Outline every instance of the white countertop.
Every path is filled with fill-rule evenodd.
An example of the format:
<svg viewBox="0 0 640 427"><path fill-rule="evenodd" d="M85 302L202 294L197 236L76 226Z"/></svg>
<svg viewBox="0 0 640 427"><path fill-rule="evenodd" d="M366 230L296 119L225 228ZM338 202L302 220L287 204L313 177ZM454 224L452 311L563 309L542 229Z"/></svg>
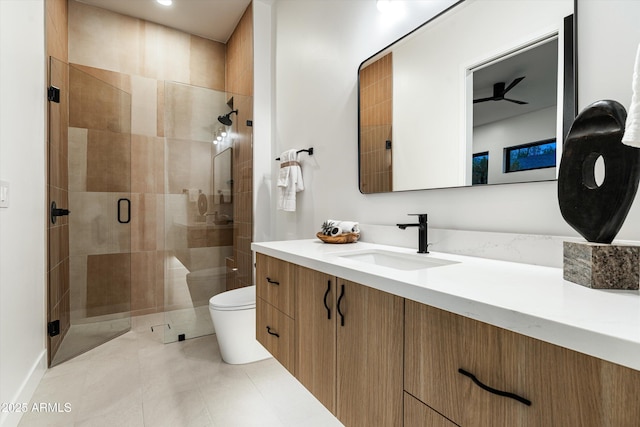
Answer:
<svg viewBox="0 0 640 427"><path fill-rule="evenodd" d="M591 289L563 280L561 269L434 252L415 256L430 257L458 262L454 264L425 269L406 271L364 263L337 256L349 252L377 249L415 255L415 250L405 248L361 242L341 245L326 244L316 239L252 243L252 250L273 257L332 275L522 334L635 369L640 371L640 291L616 291Z"/></svg>

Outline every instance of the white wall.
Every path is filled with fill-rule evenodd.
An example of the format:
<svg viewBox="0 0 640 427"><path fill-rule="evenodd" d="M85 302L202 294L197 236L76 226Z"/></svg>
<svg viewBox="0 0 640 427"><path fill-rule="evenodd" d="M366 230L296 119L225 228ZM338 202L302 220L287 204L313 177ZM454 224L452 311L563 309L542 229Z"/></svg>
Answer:
<svg viewBox="0 0 640 427"><path fill-rule="evenodd" d="M45 92L44 0L0 0L0 127L0 180L10 182L10 208L0 208L0 403L28 402L46 367L45 328L45 288L46 284L45 237ZM17 425L19 414L2 412L0 416L0 424L4 427Z"/></svg>
<svg viewBox="0 0 640 427"><path fill-rule="evenodd" d="M557 184L552 182L501 185L484 187L428 190L388 194L362 195L358 190L357 149L357 69L361 62L428 17L424 4L433 2L404 2L412 8L403 21L388 22L378 13L373 0L306 0L280 0L275 4L276 44L274 48L275 72L275 154L287 148L313 146L317 153L313 156L301 155L306 189L298 195L298 210L294 213L275 211L275 200L259 206L275 217L271 239L313 238L325 218L353 219L370 224L392 224L407 220L406 214L427 212L431 226L438 228L567 236L578 236L561 217L557 200ZM597 99L614 98L628 106L630 102L630 85L636 46L640 40L640 26L636 25L640 10L640 1L579 0L579 78L580 108ZM620 234L619 239L640 240L640 207L636 201ZM271 161L272 179L278 168L273 156L269 159L255 159L255 163ZM264 237L262 230L256 230L256 236ZM620 10L623 6L633 11Z"/></svg>
<svg viewBox="0 0 640 427"><path fill-rule="evenodd" d="M272 20L273 10L272 5L274 0L253 0L254 37L254 98L253 131L254 142L253 147L254 162L253 169L253 201L254 241L264 241L273 240L274 218L271 204L272 196L272 171L273 161L272 157L274 141L272 124L275 113L275 101L273 96L274 78L272 55L275 47L274 39L275 37Z"/></svg>
<svg viewBox="0 0 640 427"><path fill-rule="evenodd" d="M554 106L521 115L475 127L473 131L473 153L489 152L488 179L489 184L531 181L552 180L556 178L556 167L507 173L504 172L504 148L525 144L555 137L556 133L556 120L557 108Z"/></svg>

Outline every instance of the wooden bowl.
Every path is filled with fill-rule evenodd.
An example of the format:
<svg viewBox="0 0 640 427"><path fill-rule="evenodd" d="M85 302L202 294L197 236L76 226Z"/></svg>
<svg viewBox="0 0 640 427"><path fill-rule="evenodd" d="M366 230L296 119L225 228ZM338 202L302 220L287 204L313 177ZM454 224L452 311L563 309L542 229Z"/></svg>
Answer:
<svg viewBox="0 0 640 427"><path fill-rule="evenodd" d="M319 232L316 235L320 240L326 243L336 244L351 243L357 242L361 234L352 232L350 233L345 233L335 236L329 236Z"/></svg>

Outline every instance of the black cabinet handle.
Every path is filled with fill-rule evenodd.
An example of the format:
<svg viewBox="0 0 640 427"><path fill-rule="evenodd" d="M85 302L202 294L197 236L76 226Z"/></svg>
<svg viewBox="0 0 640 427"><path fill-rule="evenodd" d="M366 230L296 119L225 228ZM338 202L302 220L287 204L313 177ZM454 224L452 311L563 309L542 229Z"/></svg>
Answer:
<svg viewBox="0 0 640 427"><path fill-rule="evenodd" d="M118 200L117 207L117 218L118 222L122 224L126 224L130 222L131 218L131 202L129 199L125 198L121 198ZM122 219L122 202L126 202L127 206L126 213L127 211L127 216L125 220Z"/></svg>
<svg viewBox="0 0 640 427"><path fill-rule="evenodd" d="M341 318L341 326L344 326L345 322L344 319L344 315L341 310L341 302L345 292L345 286L343 283L341 286L341 293L338 299L337 304L337 311Z"/></svg>
<svg viewBox="0 0 640 427"><path fill-rule="evenodd" d="M514 399L528 406L531 406L531 401L527 399L513 393L503 391L495 389L486 385L481 382L471 373L460 368L459 367L458 372L468 377L478 386L484 390L497 395Z"/></svg>
<svg viewBox="0 0 640 427"><path fill-rule="evenodd" d="M331 280L328 280L328 284L327 289L324 295L324 305L327 311L328 318L330 321L331 317L331 312L330 308L327 303L327 298L330 292L331 288Z"/></svg>
<svg viewBox="0 0 640 427"><path fill-rule="evenodd" d="M270 326L266 326L266 327L268 334L275 336L278 338L279 338L279 334L275 332L272 332Z"/></svg>
<svg viewBox="0 0 640 427"><path fill-rule="evenodd" d="M281 284L277 281L275 281L268 277L266 277L267 282L274 285L278 285Z"/></svg>

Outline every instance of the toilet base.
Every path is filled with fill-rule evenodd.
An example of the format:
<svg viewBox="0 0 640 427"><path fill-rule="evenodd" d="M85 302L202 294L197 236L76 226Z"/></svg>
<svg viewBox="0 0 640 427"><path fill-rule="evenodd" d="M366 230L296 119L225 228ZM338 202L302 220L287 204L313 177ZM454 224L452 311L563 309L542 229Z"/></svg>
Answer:
<svg viewBox="0 0 640 427"><path fill-rule="evenodd" d="M228 364L246 364L270 358L273 356L256 340L256 312L255 307L249 309L229 311L221 311L210 308L210 313L213 321L217 339L223 361Z"/></svg>

